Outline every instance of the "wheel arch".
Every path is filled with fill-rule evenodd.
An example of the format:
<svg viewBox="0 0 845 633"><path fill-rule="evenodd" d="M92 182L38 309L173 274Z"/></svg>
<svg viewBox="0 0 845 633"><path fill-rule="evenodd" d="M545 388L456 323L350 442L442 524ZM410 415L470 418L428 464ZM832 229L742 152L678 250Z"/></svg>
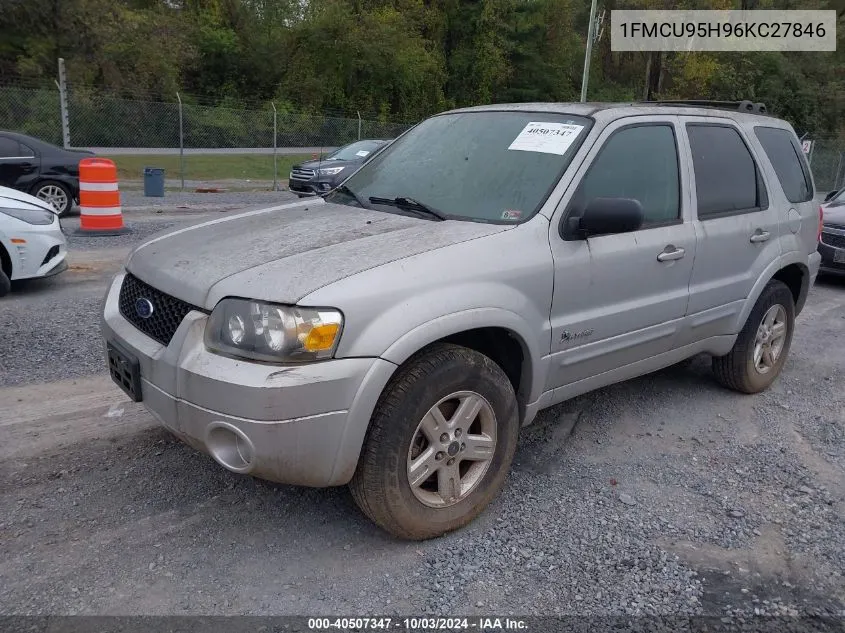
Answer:
<svg viewBox="0 0 845 633"><path fill-rule="evenodd" d="M450 314L428 322L408 332L381 354L383 358L399 366L419 352L436 343L446 342L460 345L487 355L501 367L514 387L520 409L520 418L524 417L526 405L539 398L542 386L540 365L545 355L530 343L530 329L520 316L510 311L490 308L486 308Z"/></svg>
<svg viewBox="0 0 845 633"><path fill-rule="evenodd" d="M809 291L810 281L810 271L807 263L799 258L799 253L785 255L773 262L759 277L748 296L744 306L733 326L732 332L738 333L742 328L763 291L770 281L774 279L783 282L791 291L795 304L795 311L796 317L803 308Z"/></svg>

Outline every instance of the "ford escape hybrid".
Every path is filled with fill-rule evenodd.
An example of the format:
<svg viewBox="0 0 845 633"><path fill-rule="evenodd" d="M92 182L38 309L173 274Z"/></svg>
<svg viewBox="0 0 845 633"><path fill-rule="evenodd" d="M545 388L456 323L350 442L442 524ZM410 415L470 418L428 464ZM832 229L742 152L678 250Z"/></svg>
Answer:
<svg viewBox="0 0 845 633"><path fill-rule="evenodd" d="M476 107L442 113L414 126L324 197L247 211L154 238L135 249L107 293L102 330L112 378L177 436L232 471L279 482L312 486L349 485L358 506L375 522L398 537L424 540L470 523L502 488L516 448L519 427L532 421L539 410L594 389L663 368L700 353L710 353L716 380L739 393L759 393L775 380L787 359L795 322L818 271L819 210L810 173L791 125L745 103L731 109L689 104L524 104Z"/></svg>

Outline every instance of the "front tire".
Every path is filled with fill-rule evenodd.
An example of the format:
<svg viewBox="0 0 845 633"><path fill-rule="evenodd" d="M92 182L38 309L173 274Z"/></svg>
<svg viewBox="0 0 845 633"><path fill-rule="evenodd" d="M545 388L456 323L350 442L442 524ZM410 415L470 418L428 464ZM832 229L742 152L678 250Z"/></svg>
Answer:
<svg viewBox="0 0 845 633"><path fill-rule="evenodd" d="M795 310L793 295L785 284L777 280L772 280L765 287L750 314L731 351L726 356L712 358L712 366L717 381L728 388L747 394L758 393L768 388L779 375L787 359L794 330Z"/></svg>
<svg viewBox="0 0 845 633"><path fill-rule="evenodd" d="M422 540L438 536L467 525L495 498L502 488L516 449L519 426L518 407L513 387L501 368L488 357L472 350L454 345L438 344L418 354L399 369L386 388L375 409L356 472L350 484L351 493L359 508L374 522L395 536L411 540Z"/></svg>
<svg viewBox="0 0 845 633"><path fill-rule="evenodd" d="M38 198L52 205L60 217L66 216L72 208L73 204L73 198L69 187L63 183L56 181L49 180L38 183L32 190L32 194Z"/></svg>
<svg viewBox="0 0 845 633"><path fill-rule="evenodd" d="M10 293L11 287L11 282L9 278L2 269L0 271L0 298L5 296Z"/></svg>

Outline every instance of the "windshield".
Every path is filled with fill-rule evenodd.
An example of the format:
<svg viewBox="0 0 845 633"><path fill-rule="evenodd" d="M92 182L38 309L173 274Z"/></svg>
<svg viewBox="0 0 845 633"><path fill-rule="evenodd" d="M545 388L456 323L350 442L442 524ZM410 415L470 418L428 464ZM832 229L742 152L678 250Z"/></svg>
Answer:
<svg viewBox="0 0 845 633"><path fill-rule="evenodd" d="M375 151L385 143L382 141L367 140L356 142L343 147L337 150L328 156L325 160L359 160L365 158Z"/></svg>
<svg viewBox="0 0 845 633"><path fill-rule="evenodd" d="M589 119L570 115L530 112L481 111L439 115L424 121L395 141L345 182L345 187L328 198L335 203L355 204L350 192L365 202L372 197L387 199L404 198L413 200L439 212L449 218L487 222L514 223L526 220L537 212L570 162L592 123Z"/></svg>

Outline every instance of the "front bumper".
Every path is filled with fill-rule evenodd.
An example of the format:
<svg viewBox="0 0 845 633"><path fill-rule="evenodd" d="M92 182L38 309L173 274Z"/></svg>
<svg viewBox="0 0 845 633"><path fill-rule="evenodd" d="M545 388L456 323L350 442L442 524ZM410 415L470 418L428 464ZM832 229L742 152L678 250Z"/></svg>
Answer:
<svg viewBox="0 0 845 633"><path fill-rule="evenodd" d="M167 347L148 337L120 314L117 301L124 274L117 275L106 296L102 328L105 341L114 343L139 360L143 405L166 427L186 443L206 453L227 469L276 482L320 487L346 484L353 476L374 405L396 366L380 358L339 359L293 366L270 365L228 358L208 352L202 342L207 315L195 311L187 314Z"/></svg>
<svg viewBox="0 0 845 633"><path fill-rule="evenodd" d="M28 225L19 222L20 227L10 231L10 237L19 240L11 244L12 270L12 280L19 280L46 277L60 273L67 269L66 258L67 254L66 241L58 219L51 225Z"/></svg>
<svg viewBox="0 0 845 633"><path fill-rule="evenodd" d="M301 196L315 196L325 194L338 185L340 181L332 177L316 177L310 180L289 179L288 183L288 187L290 191Z"/></svg>

